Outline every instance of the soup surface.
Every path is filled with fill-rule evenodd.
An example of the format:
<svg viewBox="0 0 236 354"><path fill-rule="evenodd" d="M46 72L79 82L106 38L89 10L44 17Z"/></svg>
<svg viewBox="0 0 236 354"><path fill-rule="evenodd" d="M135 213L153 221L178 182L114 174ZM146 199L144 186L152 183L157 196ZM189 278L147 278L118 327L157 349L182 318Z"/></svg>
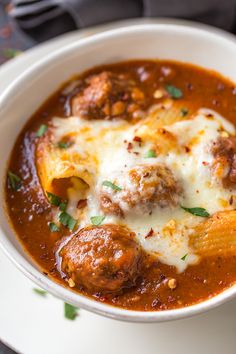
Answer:
<svg viewBox="0 0 236 354"><path fill-rule="evenodd" d="M133 310L154 311L184 307L210 298L233 284L236 279L236 146L235 128L236 118L236 88L234 84L217 74L194 66L176 62L143 60L124 62L94 68L73 78L46 101L27 123L17 139L10 158L6 181L6 201L9 217L15 231L27 252L31 255L44 274L66 287L102 302Z"/></svg>

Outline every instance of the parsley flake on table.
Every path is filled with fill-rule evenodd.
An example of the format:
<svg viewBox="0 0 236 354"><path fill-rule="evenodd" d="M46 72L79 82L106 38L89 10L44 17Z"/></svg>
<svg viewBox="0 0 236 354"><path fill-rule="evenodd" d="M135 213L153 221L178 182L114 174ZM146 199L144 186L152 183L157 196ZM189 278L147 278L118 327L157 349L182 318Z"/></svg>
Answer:
<svg viewBox="0 0 236 354"><path fill-rule="evenodd" d="M67 303L64 303L64 315L66 319L71 320L75 320L78 315L78 310L80 310L76 307Z"/></svg>
<svg viewBox="0 0 236 354"><path fill-rule="evenodd" d="M14 58L23 52L17 49L11 48L4 48L3 51L3 55L6 59L10 59Z"/></svg>
<svg viewBox="0 0 236 354"><path fill-rule="evenodd" d="M47 296L47 292L41 289L35 288L33 288L33 291L38 295L43 296L41 297L46 297Z"/></svg>

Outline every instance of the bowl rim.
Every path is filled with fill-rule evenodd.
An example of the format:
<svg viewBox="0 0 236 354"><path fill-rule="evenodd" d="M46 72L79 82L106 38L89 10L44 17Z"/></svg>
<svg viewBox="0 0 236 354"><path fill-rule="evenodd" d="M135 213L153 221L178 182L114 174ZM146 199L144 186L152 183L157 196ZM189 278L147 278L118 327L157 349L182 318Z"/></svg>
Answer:
<svg viewBox="0 0 236 354"><path fill-rule="evenodd" d="M236 284L211 298L186 307L171 310L157 311L136 311L124 309L100 302L69 290L53 280L44 275L37 266L36 261L34 266L13 246L0 225L0 247L18 269L39 286L59 298L73 305L78 306L92 312L108 317L120 320L132 322L159 322L179 319L192 316L209 310L216 307L232 298L236 295ZM39 60L33 65L27 69L8 86L0 96L0 107L4 105L11 97L19 92L18 88L26 81L30 80L34 73L44 68L47 63L52 63L55 59L59 59L65 55L70 55L74 51L104 40L129 33L137 34L137 32L142 31L150 32L155 29L164 30L181 31L190 34L197 34L201 36L207 36L218 41L228 42L231 46L236 44L236 40L233 35L222 30L207 25L197 24L191 21L174 20L166 19L166 21L160 18L160 23L143 24L139 24L113 29L92 35L86 38L80 39L61 48ZM29 253L25 250L26 254Z"/></svg>

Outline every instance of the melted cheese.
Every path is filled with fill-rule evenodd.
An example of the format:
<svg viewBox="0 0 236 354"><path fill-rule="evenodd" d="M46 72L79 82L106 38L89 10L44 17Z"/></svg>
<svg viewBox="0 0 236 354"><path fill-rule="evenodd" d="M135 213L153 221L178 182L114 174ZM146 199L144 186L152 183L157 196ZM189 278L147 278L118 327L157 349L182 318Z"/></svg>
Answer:
<svg viewBox="0 0 236 354"><path fill-rule="evenodd" d="M198 257L189 246L189 236L193 227L202 221L201 217L193 216L182 209L180 205L187 207L203 207L211 214L218 211L232 209L228 202L233 192L223 188L212 172L213 157L210 150L211 143L223 133L235 134L235 130L232 124L215 112L207 109L202 109L189 119L174 122L162 127L168 132L167 136L174 136L173 140L168 146L168 150L161 150L156 158L145 158L146 152L153 147L153 142L149 138L151 133L153 137L153 126L151 132L147 125L143 131L142 122L132 125L125 121L89 121L74 117L63 119L54 117L53 122L53 138L55 143L59 142L64 136L72 135L75 143L66 150L71 156L75 154L85 158L89 156L89 166L86 167L92 176L88 191L86 195L88 205L83 214L75 208L82 195L75 186L68 191L69 202L67 211L75 217L79 219L80 227L90 224L90 216L103 215L99 205L99 196L103 180L119 181L122 185L125 171L138 164L149 164L162 163L169 167L178 181L182 184L183 194L177 207L163 208L157 207L153 210L151 215L144 215L138 216L130 213L123 219L113 216L106 216L104 223L124 223L136 233L138 241L145 250L154 254L164 263L175 266L181 272L189 265L198 261ZM141 146L133 141L134 136L142 129L142 142ZM146 237L151 229L153 229L153 237ZM132 149L126 149L130 141L133 145ZM185 260L180 259L187 254ZM82 166L78 164L78 170Z"/></svg>

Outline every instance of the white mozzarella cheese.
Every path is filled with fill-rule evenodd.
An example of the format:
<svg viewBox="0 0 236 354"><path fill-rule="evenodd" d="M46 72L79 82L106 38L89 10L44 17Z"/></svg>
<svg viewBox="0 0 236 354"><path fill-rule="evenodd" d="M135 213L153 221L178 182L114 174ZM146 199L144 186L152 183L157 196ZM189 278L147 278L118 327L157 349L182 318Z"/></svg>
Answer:
<svg viewBox="0 0 236 354"><path fill-rule="evenodd" d="M83 120L78 117L72 117L65 119L53 118L53 133L55 141L60 141L66 134L73 134L75 142L70 148L71 154L75 151L82 155L88 153L96 156L97 162L95 183L90 188L87 195L88 205L85 212L79 221L81 227L90 224L90 217L103 214L99 205L99 194L103 180L113 181L117 179L122 182L125 171L138 164L150 164L161 163L170 168L176 178L182 184L183 194L177 207L164 208L156 207L151 214L138 216L130 213L123 219L113 216L106 216L104 223L124 223L136 233L138 241L145 250L154 254L164 263L175 266L181 272L189 265L198 261L198 257L189 246L188 239L192 229L195 225L203 220L201 217L194 216L182 209L181 205L189 208L194 207L203 207L211 214L221 210L232 208L228 202L233 192L225 188L213 177L212 170L213 157L210 148L212 141L216 140L223 131L235 135L235 129L233 125L214 111L202 108L190 119L182 120L164 128L175 136L179 146L184 148L180 151L175 149L169 151L154 158L145 158L145 154L151 144L147 142L140 147L137 143L131 152L126 145L134 139L136 127L124 121L89 121ZM75 216L77 215L75 209L79 195L78 191L70 190L68 212ZM150 237L146 237L152 228L154 234ZM185 151L184 147L190 148Z"/></svg>

